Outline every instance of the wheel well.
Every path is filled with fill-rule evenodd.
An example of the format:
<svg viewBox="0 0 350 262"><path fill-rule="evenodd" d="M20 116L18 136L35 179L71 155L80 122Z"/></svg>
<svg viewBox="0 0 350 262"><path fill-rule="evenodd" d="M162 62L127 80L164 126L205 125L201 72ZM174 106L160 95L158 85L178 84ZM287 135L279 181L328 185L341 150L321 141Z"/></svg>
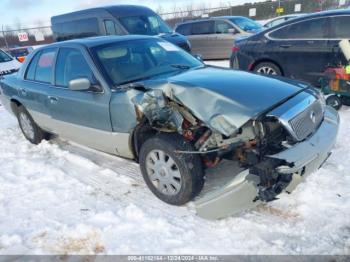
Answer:
<svg viewBox="0 0 350 262"><path fill-rule="evenodd" d="M19 101L15 99L11 99L10 101L12 102L10 103L12 112L13 112L16 116L17 112L18 107L22 105Z"/></svg>
<svg viewBox="0 0 350 262"><path fill-rule="evenodd" d="M274 61L270 59L262 59L255 61L251 66L250 71L253 71L255 67L259 64L264 63L271 63L275 65L280 69L282 76L284 76L284 72L282 68L279 64Z"/></svg>
<svg viewBox="0 0 350 262"><path fill-rule="evenodd" d="M135 159L138 163L138 160L139 152L143 143L148 139L153 136L157 133L157 131L153 129L146 118L143 118L134 130L132 137L132 146L131 144L132 151L135 157Z"/></svg>

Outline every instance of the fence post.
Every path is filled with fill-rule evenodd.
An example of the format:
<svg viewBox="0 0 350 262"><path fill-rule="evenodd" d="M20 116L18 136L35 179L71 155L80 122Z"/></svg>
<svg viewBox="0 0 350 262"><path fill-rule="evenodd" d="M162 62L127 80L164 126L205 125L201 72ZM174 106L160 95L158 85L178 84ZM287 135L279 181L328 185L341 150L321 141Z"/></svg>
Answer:
<svg viewBox="0 0 350 262"><path fill-rule="evenodd" d="M7 50L8 49L8 45L5 33L4 32L4 25L2 25L2 32L4 39Z"/></svg>

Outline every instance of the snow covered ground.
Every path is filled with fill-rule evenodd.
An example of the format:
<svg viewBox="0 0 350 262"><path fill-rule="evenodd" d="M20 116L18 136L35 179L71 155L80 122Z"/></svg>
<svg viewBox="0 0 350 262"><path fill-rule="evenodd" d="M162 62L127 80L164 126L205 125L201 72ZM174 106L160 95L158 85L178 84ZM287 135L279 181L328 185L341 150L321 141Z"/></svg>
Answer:
<svg viewBox="0 0 350 262"><path fill-rule="evenodd" d="M342 122L338 141L332 155L322 169L313 174L290 195L283 195L280 200L220 221L207 221L195 216L192 204L182 207L175 207L167 205L155 198L144 184L137 164L129 161L88 150L59 140L44 142L37 146L28 143L22 135L15 119L0 105L0 254L183 254L350 254L350 108L344 108L340 113Z"/></svg>

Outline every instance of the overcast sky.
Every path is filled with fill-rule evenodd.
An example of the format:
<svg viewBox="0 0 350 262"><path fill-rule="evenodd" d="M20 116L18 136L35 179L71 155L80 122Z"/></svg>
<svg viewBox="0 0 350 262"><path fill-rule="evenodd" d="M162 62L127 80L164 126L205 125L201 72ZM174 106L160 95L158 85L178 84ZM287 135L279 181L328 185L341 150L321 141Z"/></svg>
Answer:
<svg viewBox="0 0 350 262"><path fill-rule="evenodd" d="M0 0L0 6L1 16L0 25L15 25L19 23L24 27L37 26L39 21L44 25L49 25L51 16L69 12L85 8L99 6L121 4L133 4L144 5L156 10L161 6L163 11L172 11L174 7L174 3L176 3L176 7L181 8L191 4L195 7L201 7L205 4L206 7L216 7L220 5L220 3L236 5L248 2L257 2L263 0Z"/></svg>

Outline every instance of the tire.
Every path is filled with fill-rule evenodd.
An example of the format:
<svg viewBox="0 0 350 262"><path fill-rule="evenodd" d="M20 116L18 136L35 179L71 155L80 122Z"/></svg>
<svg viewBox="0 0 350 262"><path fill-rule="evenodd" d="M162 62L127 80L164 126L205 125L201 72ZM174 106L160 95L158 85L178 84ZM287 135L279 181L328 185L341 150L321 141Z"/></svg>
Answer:
<svg viewBox="0 0 350 262"><path fill-rule="evenodd" d="M159 134L149 139L142 145L139 156L139 161L142 174L145 182L154 195L164 202L173 205L182 205L188 202L198 195L202 189L204 184L204 179L202 163L199 155L191 154L185 154L175 153L176 150L187 151L193 151L194 149L192 145L184 141L182 137L176 134Z"/></svg>
<svg viewBox="0 0 350 262"><path fill-rule="evenodd" d="M343 96L342 99L342 104L348 106L350 106L350 97L347 97Z"/></svg>
<svg viewBox="0 0 350 262"><path fill-rule="evenodd" d="M39 144L47 135L34 121L28 112L23 106L19 106L17 109L17 117L19 125L23 134L27 140L34 144Z"/></svg>
<svg viewBox="0 0 350 262"><path fill-rule="evenodd" d="M343 104L341 98L336 95L331 95L326 98L326 103L327 105L332 107L337 110L341 110L339 109L341 108Z"/></svg>
<svg viewBox="0 0 350 262"><path fill-rule="evenodd" d="M262 62L264 63L259 63L259 64L255 66L253 71L256 73L266 75L277 75L281 76L282 74L281 70L280 69L276 64L269 62Z"/></svg>

